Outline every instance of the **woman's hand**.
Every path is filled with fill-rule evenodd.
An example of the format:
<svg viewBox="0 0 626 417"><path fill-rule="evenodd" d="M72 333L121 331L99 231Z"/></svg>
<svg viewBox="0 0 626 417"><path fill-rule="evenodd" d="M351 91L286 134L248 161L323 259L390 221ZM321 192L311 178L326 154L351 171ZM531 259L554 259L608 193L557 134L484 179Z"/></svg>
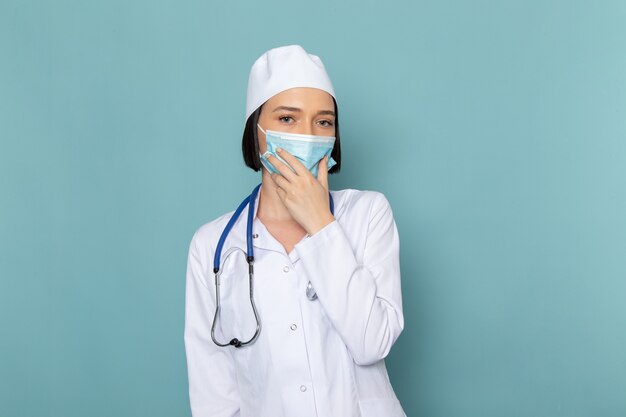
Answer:
<svg viewBox="0 0 626 417"><path fill-rule="evenodd" d="M282 174L271 173L271 177L277 187L277 192L280 198L294 219L305 229L308 234L312 235L323 228L334 220L329 207L328 180L328 156L324 157L319 163L317 180L304 165L286 150L278 148L276 152L290 165L288 166L272 155L268 155L267 160Z"/></svg>

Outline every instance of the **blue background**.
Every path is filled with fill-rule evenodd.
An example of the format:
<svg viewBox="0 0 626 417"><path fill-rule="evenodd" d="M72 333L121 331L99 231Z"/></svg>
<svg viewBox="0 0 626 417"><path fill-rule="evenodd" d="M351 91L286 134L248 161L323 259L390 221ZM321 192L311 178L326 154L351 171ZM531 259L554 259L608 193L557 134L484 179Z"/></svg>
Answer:
<svg viewBox="0 0 626 417"><path fill-rule="evenodd" d="M400 233L406 328L387 360L392 382L408 416L451 417L626 416L626 3L619 1L321 1L315 2L99 1L1 1L0 11L0 416L189 416L183 336L185 267L188 244L196 227L235 207L260 176L244 167L240 153L248 68L266 49L295 42L323 58L338 93L344 159L342 173L331 178L331 187L381 190L391 202Z"/></svg>

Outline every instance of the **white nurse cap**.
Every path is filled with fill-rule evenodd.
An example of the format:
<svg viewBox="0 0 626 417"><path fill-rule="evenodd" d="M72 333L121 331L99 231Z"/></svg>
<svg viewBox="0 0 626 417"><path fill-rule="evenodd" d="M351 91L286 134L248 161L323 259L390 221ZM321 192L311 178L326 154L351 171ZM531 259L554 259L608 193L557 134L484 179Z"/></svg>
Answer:
<svg viewBox="0 0 626 417"><path fill-rule="evenodd" d="M299 45L289 45L272 49L266 52L257 59L251 69L248 84L246 108L246 121L256 109L273 96L288 89L296 87L306 87L317 88L327 92L335 98L335 93L329 77L321 60L318 56L309 54Z"/></svg>

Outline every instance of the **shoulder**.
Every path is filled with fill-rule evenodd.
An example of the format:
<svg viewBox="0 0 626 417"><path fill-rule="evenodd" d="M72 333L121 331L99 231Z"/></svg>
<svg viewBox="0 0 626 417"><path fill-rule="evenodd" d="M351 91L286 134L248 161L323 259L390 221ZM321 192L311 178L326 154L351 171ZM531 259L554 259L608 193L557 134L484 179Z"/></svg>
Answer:
<svg viewBox="0 0 626 417"><path fill-rule="evenodd" d="M213 220L203 224L195 230L190 243L190 249L197 251L199 253L212 253L214 248L215 248L222 232L234 212L234 210L220 216Z"/></svg>

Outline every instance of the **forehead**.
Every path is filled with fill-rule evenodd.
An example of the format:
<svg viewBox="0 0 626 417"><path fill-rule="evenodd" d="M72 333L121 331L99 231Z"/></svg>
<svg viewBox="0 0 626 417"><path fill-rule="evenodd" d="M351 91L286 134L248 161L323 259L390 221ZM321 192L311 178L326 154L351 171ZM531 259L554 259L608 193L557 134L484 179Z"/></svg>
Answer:
<svg viewBox="0 0 626 417"><path fill-rule="evenodd" d="M319 108L323 107L333 111L333 98L329 93L321 89L306 87L296 87L281 92L270 98L265 105L272 106L287 105L295 107L304 108L314 107Z"/></svg>

